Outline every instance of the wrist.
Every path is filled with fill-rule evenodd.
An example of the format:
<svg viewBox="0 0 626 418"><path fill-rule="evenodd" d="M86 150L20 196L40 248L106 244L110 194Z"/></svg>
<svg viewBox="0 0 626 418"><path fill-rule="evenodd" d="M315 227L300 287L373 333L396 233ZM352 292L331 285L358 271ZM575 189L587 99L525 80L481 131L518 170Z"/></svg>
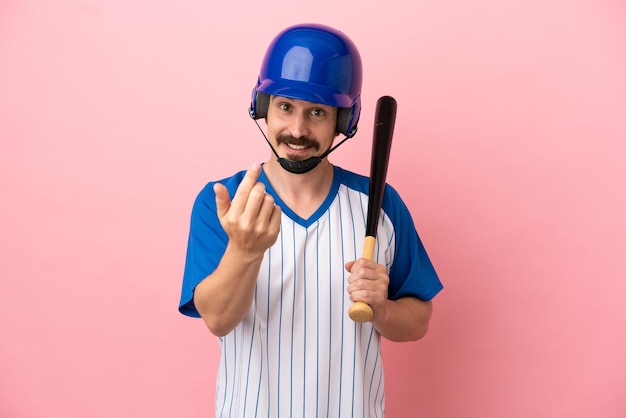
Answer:
<svg viewBox="0 0 626 418"><path fill-rule="evenodd" d="M260 251L249 248L243 248L229 241L223 257L227 257L240 264L260 264L264 256L265 251Z"/></svg>

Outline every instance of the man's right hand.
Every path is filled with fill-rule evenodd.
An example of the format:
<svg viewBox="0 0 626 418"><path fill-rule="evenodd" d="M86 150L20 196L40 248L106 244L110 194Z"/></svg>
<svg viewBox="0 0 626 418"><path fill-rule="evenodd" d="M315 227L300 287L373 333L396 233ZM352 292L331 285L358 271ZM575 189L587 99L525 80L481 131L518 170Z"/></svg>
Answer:
<svg viewBox="0 0 626 418"><path fill-rule="evenodd" d="M213 186L216 197L217 214L222 226L229 237L229 245L235 249L256 257L262 257L266 250L274 244L280 231L281 209L276 205L273 197L265 192L265 185L257 181L262 168L259 164L254 164L246 173L231 202L229 192L224 185L217 183Z"/></svg>

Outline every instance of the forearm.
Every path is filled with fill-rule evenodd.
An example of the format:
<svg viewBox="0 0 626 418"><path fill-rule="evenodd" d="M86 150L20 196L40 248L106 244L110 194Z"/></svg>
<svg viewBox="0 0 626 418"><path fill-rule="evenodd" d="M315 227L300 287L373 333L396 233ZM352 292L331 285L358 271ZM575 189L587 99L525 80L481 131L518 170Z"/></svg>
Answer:
<svg viewBox="0 0 626 418"><path fill-rule="evenodd" d="M418 340L424 337L428 331L429 323L432 312L432 302L425 302L413 297L406 297L394 301L388 300L385 302L384 307L375 313L372 323L379 333L388 340L399 342L414 341Z"/></svg>
<svg viewBox="0 0 626 418"><path fill-rule="evenodd" d="M252 303L256 281L263 256L254 255L234 249L228 246L218 266L214 272L198 284L194 292L194 304L210 331L217 336L222 336L227 334L238 325L248 312Z"/></svg>

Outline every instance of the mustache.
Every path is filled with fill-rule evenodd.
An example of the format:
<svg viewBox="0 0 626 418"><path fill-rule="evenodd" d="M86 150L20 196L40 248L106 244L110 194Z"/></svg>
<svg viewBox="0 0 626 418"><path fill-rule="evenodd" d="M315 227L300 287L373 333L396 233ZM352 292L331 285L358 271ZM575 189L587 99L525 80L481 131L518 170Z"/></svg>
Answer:
<svg viewBox="0 0 626 418"><path fill-rule="evenodd" d="M284 143L298 146L302 146L311 147L319 151L320 145L315 139L305 136L299 137L297 138L291 135L281 134L282 135L277 135L276 139L278 144Z"/></svg>

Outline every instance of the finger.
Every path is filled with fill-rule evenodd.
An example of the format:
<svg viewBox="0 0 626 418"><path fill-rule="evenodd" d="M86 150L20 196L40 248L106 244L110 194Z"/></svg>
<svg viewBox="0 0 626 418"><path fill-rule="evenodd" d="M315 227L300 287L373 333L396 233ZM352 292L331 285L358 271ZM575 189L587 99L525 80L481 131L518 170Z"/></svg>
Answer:
<svg viewBox="0 0 626 418"><path fill-rule="evenodd" d="M270 223L270 229L277 235L280 230L281 220L281 214L282 212L279 206L274 204L272 212L269 223Z"/></svg>
<svg viewBox="0 0 626 418"><path fill-rule="evenodd" d="M353 284L357 287L369 287L374 283L383 283L388 282L388 278L385 266L362 258L354 262L350 262L346 263L346 268L350 268L350 274L348 278L348 283Z"/></svg>
<svg viewBox="0 0 626 418"><path fill-rule="evenodd" d="M273 197L269 194L265 193L263 197L258 215L258 219L265 224L269 224L275 205L275 201Z"/></svg>
<svg viewBox="0 0 626 418"><path fill-rule="evenodd" d="M238 187L232 200L232 204L237 207L239 211L243 211L248 200L248 197L251 191L254 187L257 182L261 170L261 166L259 164L255 163L246 173L244 177Z"/></svg>
<svg viewBox="0 0 626 418"><path fill-rule="evenodd" d="M266 189L264 184L259 182L255 184L250 191L244 208L243 215L248 217L250 219L256 219L260 216L260 212L266 198L272 198L266 193ZM273 197L272 199L272 205L273 203Z"/></svg>
<svg viewBox="0 0 626 418"><path fill-rule="evenodd" d="M345 267L348 272L352 273L351 276L353 280L357 278L367 274L366 270L371 270L371 264L375 264L373 262L364 258L359 258L359 259L345 263Z"/></svg>
<svg viewBox="0 0 626 418"><path fill-rule="evenodd" d="M226 187L219 183L215 183L213 189L215 194L215 198L217 213L218 217L221 218L227 213L231 205L230 195Z"/></svg>
<svg viewBox="0 0 626 418"><path fill-rule="evenodd" d="M266 223L267 227L267 234L273 237L274 239L272 243L273 244L277 238L280 231L281 219L281 210L279 206L274 204L273 198L268 200L262 209L263 216L266 216L265 213L268 212ZM271 206L269 203L271 200Z"/></svg>
<svg viewBox="0 0 626 418"><path fill-rule="evenodd" d="M370 260L366 258L360 258L355 261L351 267L351 269L362 269L375 270L381 272L385 272L386 270L385 266L376 262L377 261Z"/></svg>

